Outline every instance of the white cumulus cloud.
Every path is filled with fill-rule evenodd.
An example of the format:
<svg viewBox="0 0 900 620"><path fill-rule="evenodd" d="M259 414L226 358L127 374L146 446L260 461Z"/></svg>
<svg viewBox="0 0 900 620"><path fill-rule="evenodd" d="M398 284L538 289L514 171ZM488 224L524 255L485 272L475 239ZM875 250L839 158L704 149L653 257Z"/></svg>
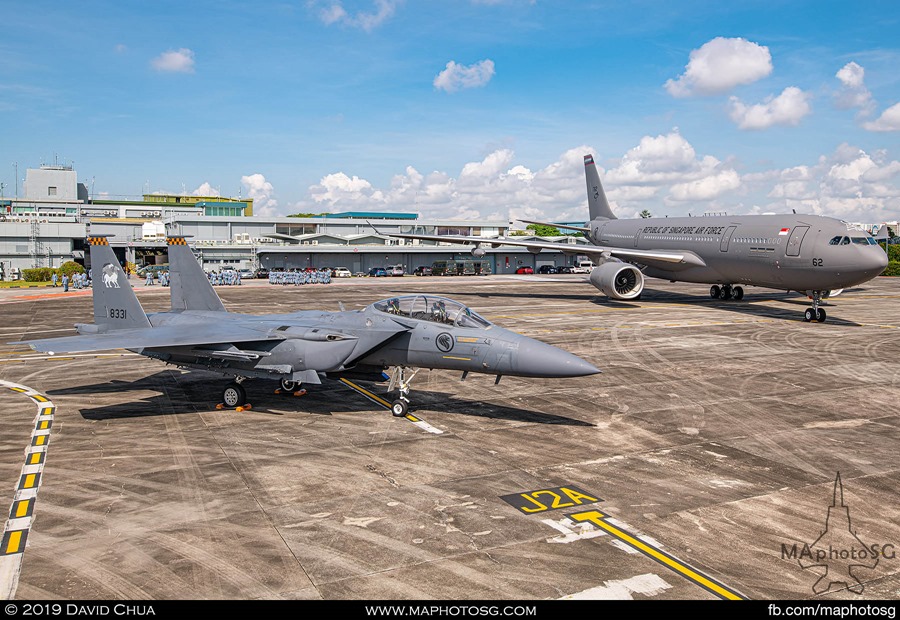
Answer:
<svg viewBox="0 0 900 620"><path fill-rule="evenodd" d="M677 201L696 200L711 200L728 191L736 189L742 184L740 178L736 170L726 169L712 175L693 181L672 185L670 192L670 198Z"/></svg>
<svg viewBox="0 0 900 620"><path fill-rule="evenodd" d="M208 182L205 182L192 192L192 196L206 196L204 197L216 196L216 197L220 196L220 192L216 189L211 186Z"/></svg>
<svg viewBox="0 0 900 620"><path fill-rule="evenodd" d="M163 53L151 61L151 66L156 70L160 72L185 73L194 73L195 60L193 51L187 48L183 48L176 50L170 50Z"/></svg>
<svg viewBox="0 0 900 620"><path fill-rule="evenodd" d="M868 130L872 131L881 132L900 131L900 102L884 110L879 118L874 121L865 123L863 127Z"/></svg>
<svg viewBox="0 0 900 620"><path fill-rule="evenodd" d="M782 93L776 97L769 97L761 103L747 106L736 97L732 96L729 101L731 119L737 124L740 129L763 129L776 125L797 125L811 110L809 102L810 95L798 88L792 86L784 89Z"/></svg>
<svg viewBox="0 0 900 620"><path fill-rule="evenodd" d="M865 68L854 62L849 62L836 73L836 77L841 83L840 89L835 92L835 105L841 109L860 108L862 112L869 113L873 104L871 93L864 83Z"/></svg>
<svg viewBox="0 0 900 620"><path fill-rule="evenodd" d="M485 86L491 79L495 72L493 60L487 59L468 66L458 64L454 61L449 61L445 69L436 76L433 82L435 88L449 92L453 92L461 89Z"/></svg>
<svg viewBox="0 0 900 620"><path fill-rule="evenodd" d="M253 199L254 203L253 208L254 215L265 216L272 216L279 215L277 201L273 198L274 192L273 185L267 181L264 175L259 173L241 176L241 183L247 189L248 197Z"/></svg>
<svg viewBox="0 0 900 620"><path fill-rule="evenodd" d="M709 95L723 93L738 85L748 84L756 81L770 74L773 68L771 56L768 48L742 38L729 38L717 37L690 53L690 59L683 74L674 80L670 79L665 84L666 89L673 97L686 97L694 95Z"/></svg>
<svg viewBox="0 0 900 620"><path fill-rule="evenodd" d="M339 0L335 0L327 3L313 3L318 9L320 20L327 25L338 23L362 29L368 32L373 30L394 15L400 0L377 0L373 1L374 11L360 11L350 14Z"/></svg>

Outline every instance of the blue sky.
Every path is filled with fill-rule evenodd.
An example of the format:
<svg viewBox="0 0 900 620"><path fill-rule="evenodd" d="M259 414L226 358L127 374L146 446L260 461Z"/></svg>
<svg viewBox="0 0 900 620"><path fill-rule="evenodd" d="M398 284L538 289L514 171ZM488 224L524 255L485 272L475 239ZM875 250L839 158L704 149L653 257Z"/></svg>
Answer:
<svg viewBox="0 0 900 620"><path fill-rule="evenodd" d="M88 2L8 3L0 46L0 181L13 196L17 161L20 179L42 163L72 163L95 197L138 197L146 191L253 197L258 215L358 210L420 212L424 217L579 220L587 218L582 155L593 153L611 202L620 217L633 217L645 208L655 215L783 212L816 213L870 223L900 218L900 6L894 1L637 2L569 2L542 0L211 2Z"/></svg>

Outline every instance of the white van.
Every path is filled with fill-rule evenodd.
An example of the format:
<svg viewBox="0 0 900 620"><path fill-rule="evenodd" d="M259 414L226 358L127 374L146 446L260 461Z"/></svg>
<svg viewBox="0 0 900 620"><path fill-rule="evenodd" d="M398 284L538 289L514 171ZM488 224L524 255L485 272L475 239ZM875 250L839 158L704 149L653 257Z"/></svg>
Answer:
<svg viewBox="0 0 900 620"><path fill-rule="evenodd" d="M595 266L592 261L579 261L573 266L572 273L591 273L591 272Z"/></svg>

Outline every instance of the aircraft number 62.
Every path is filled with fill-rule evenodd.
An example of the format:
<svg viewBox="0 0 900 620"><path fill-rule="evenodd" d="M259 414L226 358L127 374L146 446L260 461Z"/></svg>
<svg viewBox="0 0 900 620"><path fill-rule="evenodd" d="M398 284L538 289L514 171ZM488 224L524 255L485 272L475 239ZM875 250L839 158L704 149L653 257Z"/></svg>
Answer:
<svg viewBox="0 0 900 620"><path fill-rule="evenodd" d="M126 319L126 309L108 308L108 314L109 318L114 319Z"/></svg>
<svg viewBox="0 0 900 620"><path fill-rule="evenodd" d="M813 258L812 261L813 266L818 267L824 266L823 265L823 259L821 258Z"/></svg>

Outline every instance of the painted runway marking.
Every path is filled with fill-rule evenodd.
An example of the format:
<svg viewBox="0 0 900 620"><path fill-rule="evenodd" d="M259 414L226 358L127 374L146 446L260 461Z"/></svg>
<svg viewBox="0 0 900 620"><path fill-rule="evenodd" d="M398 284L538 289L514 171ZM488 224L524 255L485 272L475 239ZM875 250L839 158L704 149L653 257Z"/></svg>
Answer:
<svg viewBox="0 0 900 620"><path fill-rule="evenodd" d="M25 451L25 462L22 469L0 543L0 598L10 600L14 597L17 586L34 509L37 492L41 482L50 432L54 420L55 406L47 397L28 387L0 380L0 386L30 398L38 407L29 444Z"/></svg>
<svg viewBox="0 0 900 620"><path fill-rule="evenodd" d="M355 383L350 381L345 378L341 378L340 382L347 386L371 401L389 410L391 409L391 403L370 391ZM418 427L428 432L435 434L443 434L444 432L411 414L407 413L408 414L404 417Z"/></svg>
<svg viewBox="0 0 900 620"><path fill-rule="evenodd" d="M710 592L723 599L736 600L745 600L744 596L655 546L617 526L607 520L608 515L596 509L568 515L574 522L589 522L602 529L626 544L677 573Z"/></svg>

